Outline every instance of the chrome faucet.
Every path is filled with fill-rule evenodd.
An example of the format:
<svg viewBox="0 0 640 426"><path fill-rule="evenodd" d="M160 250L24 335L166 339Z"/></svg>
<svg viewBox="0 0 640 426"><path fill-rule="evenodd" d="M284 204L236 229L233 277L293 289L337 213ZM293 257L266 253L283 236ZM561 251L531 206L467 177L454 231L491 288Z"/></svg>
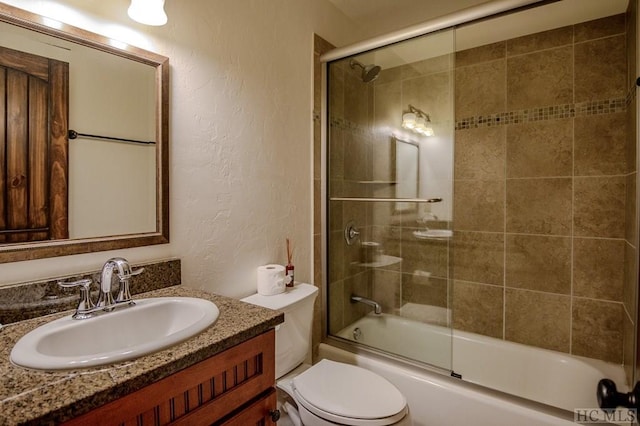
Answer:
<svg viewBox="0 0 640 426"><path fill-rule="evenodd" d="M145 268L140 268L136 270L132 270L127 260L122 258L110 258L103 266L101 271L100 288L97 303L94 304L91 299L90 288L92 283L92 279L84 279L72 282L57 282L63 288L80 287L80 299L76 311L72 317L75 319L84 319L92 317L101 312L108 312L120 307L135 305L130 293L130 278L143 272ZM119 280L119 291L117 296L114 301L112 290L112 282L114 270Z"/></svg>
<svg viewBox="0 0 640 426"><path fill-rule="evenodd" d="M382 309L380 304L370 299L355 295L351 295L351 303L357 303L357 302L365 304L374 308L374 312L377 316L378 315L382 314Z"/></svg>

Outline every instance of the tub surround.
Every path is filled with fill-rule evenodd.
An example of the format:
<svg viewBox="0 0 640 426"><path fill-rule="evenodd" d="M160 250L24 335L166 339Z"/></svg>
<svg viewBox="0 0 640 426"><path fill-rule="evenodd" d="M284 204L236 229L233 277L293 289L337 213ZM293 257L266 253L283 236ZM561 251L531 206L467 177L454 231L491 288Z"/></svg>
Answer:
<svg viewBox="0 0 640 426"><path fill-rule="evenodd" d="M28 320L9 325L0 330L0 419L0 425L27 424L56 424L77 416L151 384L260 334L283 322L285 317L282 313L244 303L237 300L178 285L141 294L136 298L181 296L202 298L214 302L220 310L220 316L215 324L200 334L180 344L144 357L106 367L56 372L35 371L12 365L9 360L10 351L20 337L42 324L72 313L66 312Z"/></svg>
<svg viewBox="0 0 640 426"><path fill-rule="evenodd" d="M78 304L79 293L78 289L64 289L57 285L57 281L76 281L82 279L93 279L93 288L97 293L97 286L100 276L100 270L90 272L82 273L17 284L0 288L0 324L7 324L64 311L74 308ZM145 271L141 274L130 279L131 285L131 291L133 295L163 288L179 285L181 281L181 261L177 259L166 260L149 262L131 265L136 268L144 267Z"/></svg>

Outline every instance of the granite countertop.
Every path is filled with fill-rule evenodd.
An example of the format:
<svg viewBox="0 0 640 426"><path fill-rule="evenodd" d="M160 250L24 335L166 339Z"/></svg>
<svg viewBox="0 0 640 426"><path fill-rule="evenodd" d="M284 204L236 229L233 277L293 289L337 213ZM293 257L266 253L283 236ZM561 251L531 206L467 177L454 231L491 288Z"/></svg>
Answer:
<svg viewBox="0 0 640 426"><path fill-rule="evenodd" d="M11 350L18 339L28 332L45 323L71 313L71 311L28 320L8 325L0 330L0 425L31 424L43 425L60 423L139 389L269 330L284 321L283 313L248 304L237 300L181 286L175 286L138 295L136 298L178 296L197 297L213 301L221 311L217 322L200 334L170 348L130 361L94 368L49 372L26 369L12 364L9 359Z"/></svg>

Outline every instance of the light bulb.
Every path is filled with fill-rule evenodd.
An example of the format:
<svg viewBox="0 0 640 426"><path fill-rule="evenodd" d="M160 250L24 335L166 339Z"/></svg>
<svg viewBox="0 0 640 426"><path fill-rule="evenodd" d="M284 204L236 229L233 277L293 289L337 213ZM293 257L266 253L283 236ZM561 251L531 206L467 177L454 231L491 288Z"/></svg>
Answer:
<svg viewBox="0 0 640 426"><path fill-rule="evenodd" d="M426 128L426 121L424 117L420 116L416 119L416 121L415 130L420 133L423 134L425 134Z"/></svg>
<svg viewBox="0 0 640 426"><path fill-rule="evenodd" d="M167 16L163 8L165 1L163 0L131 0L131 4L128 10L129 17L138 22L146 25L159 26L167 24Z"/></svg>
<svg viewBox="0 0 640 426"><path fill-rule="evenodd" d="M415 127L416 123L416 116L414 113L408 112L410 113L405 113L403 116L402 128L412 129Z"/></svg>

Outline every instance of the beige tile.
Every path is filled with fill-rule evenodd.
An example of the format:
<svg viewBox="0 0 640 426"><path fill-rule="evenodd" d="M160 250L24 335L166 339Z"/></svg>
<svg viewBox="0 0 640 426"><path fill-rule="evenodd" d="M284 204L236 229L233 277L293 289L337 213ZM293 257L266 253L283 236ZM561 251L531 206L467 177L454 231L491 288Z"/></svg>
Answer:
<svg viewBox="0 0 640 426"><path fill-rule="evenodd" d="M626 113L621 113L594 115L575 118L575 151L574 155L575 165L575 176L611 175L624 174L626 169Z"/></svg>
<svg viewBox="0 0 640 426"><path fill-rule="evenodd" d="M507 179L506 224L507 233L523 233L557 235L571 235L571 205L572 183L570 178L546 178L542 179Z"/></svg>
<svg viewBox="0 0 640 426"><path fill-rule="evenodd" d="M505 82L506 68L505 59L493 61L456 69L455 76L455 119L483 115L505 112L506 108L506 86Z"/></svg>
<svg viewBox="0 0 640 426"><path fill-rule="evenodd" d="M399 272L388 271L379 269L375 269L373 272L372 299L381 305L383 312L387 313L394 314L401 305L401 290L402 274Z"/></svg>
<svg viewBox="0 0 640 426"><path fill-rule="evenodd" d="M636 203L637 199L636 186L637 173L632 173L626 176L625 193L626 194L625 201L625 239L630 242L635 242L637 237L638 228L636 219Z"/></svg>
<svg viewBox="0 0 640 426"><path fill-rule="evenodd" d="M486 127L464 130L456 130L455 135L454 166L454 173L455 179L504 179L505 146L506 134L506 126L499 126L497 127Z"/></svg>
<svg viewBox="0 0 640 426"><path fill-rule="evenodd" d="M508 58L507 67L507 88L508 110L515 110L573 103L573 46L567 46Z"/></svg>
<svg viewBox="0 0 640 426"><path fill-rule="evenodd" d="M313 234L320 234L321 230L321 181L318 179L314 179L313 184L314 182L313 204Z"/></svg>
<svg viewBox="0 0 640 426"><path fill-rule="evenodd" d="M436 57L404 65L401 67L402 73L402 78L405 79L413 78L429 74L437 73L451 70L453 66L453 54L447 54Z"/></svg>
<svg viewBox="0 0 640 426"><path fill-rule="evenodd" d="M383 84L376 84L374 87L374 110L373 123L376 128L384 128L382 127L396 128L402 121L402 112L407 106L402 104L402 85L400 81Z"/></svg>
<svg viewBox="0 0 640 426"><path fill-rule="evenodd" d="M574 285L573 294L577 296L614 301L618 302L622 301L624 278L625 248L625 242L621 240L574 238L574 273L573 277Z"/></svg>
<svg viewBox="0 0 640 426"><path fill-rule="evenodd" d="M634 95L633 100L627 104L626 139L626 153L625 157L627 169L626 172L629 173L637 172L636 155L637 150L636 137L636 133L635 131L637 123L637 110L636 99Z"/></svg>
<svg viewBox="0 0 640 426"><path fill-rule="evenodd" d="M560 119L511 125L507 126L507 163L506 168L508 177L550 177L571 176L573 172L573 119Z"/></svg>
<svg viewBox="0 0 640 426"><path fill-rule="evenodd" d="M480 334L498 338L502 338L503 334L503 288L499 287L455 281L453 285L453 327L456 329Z"/></svg>
<svg viewBox="0 0 640 426"><path fill-rule="evenodd" d="M622 304L611 302L578 298L574 298L573 304L572 341L572 354L599 359L620 364L622 363L623 320L623 313Z"/></svg>
<svg viewBox="0 0 640 426"><path fill-rule="evenodd" d="M315 52L321 55L322 54L327 52L335 48L336 47L329 42L316 34L314 34L314 52Z"/></svg>
<svg viewBox="0 0 640 426"><path fill-rule="evenodd" d="M495 232L504 230L504 198L505 184L503 180L482 180L474 181L456 180L454 183L454 221L453 225L455 230L480 231L490 231Z"/></svg>
<svg viewBox="0 0 640 426"><path fill-rule="evenodd" d="M628 79L627 83L627 87L633 87L636 79L637 49L638 44L637 41L637 31L638 27L636 18L637 14L637 0L633 0L629 2L625 18L627 26L626 34L627 62L628 65L627 70L627 75Z"/></svg>
<svg viewBox="0 0 640 426"><path fill-rule="evenodd" d="M575 41L576 43L617 34L621 34L625 32L625 14L620 14L581 23L574 26Z"/></svg>
<svg viewBox="0 0 640 426"><path fill-rule="evenodd" d="M360 71L354 70L349 70L345 73L344 84L344 118L350 122L363 128L367 128L369 124L369 86L360 79Z"/></svg>
<svg viewBox="0 0 640 426"><path fill-rule="evenodd" d="M402 78L402 66L397 66L392 68L382 68L378 77L373 83L374 87L380 84L387 84L387 83L400 81Z"/></svg>
<svg viewBox="0 0 640 426"><path fill-rule="evenodd" d="M328 167L330 179L343 179L344 175L344 164L345 160L344 155L344 131L338 127L332 125L329 130L329 138L328 143L329 153L329 162Z"/></svg>
<svg viewBox="0 0 640 426"><path fill-rule="evenodd" d="M453 109L452 101L451 82L453 72L440 72L402 81L402 103L403 108L407 109L409 104L423 111L430 116L432 123L444 123L451 120L451 112ZM398 121L397 126L402 122ZM401 120L400 116L397 120Z"/></svg>
<svg viewBox="0 0 640 426"><path fill-rule="evenodd" d="M574 178L574 235L579 236L611 238L623 238L625 231L625 176L612 177Z"/></svg>
<svg viewBox="0 0 640 426"><path fill-rule="evenodd" d="M505 58L506 54L506 42L502 41L500 42L494 43L456 52L455 61L456 67L461 67Z"/></svg>
<svg viewBox="0 0 640 426"><path fill-rule="evenodd" d="M627 69L625 39L625 35L621 35L575 44L575 102L590 101L622 97L626 94Z"/></svg>
<svg viewBox="0 0 640 426"><path fill-rule="evenodd" d="M505 312L505 339L515 342L563 352L569 352L570 344L571 299L569 296L535 292L524 290L506 289Z"/></svg>
<svg viewBox="0 0 640 426"><path fill-rule="evenodd" d="M637 249L635 248L627 242L625 242L625 246L624 279L622 300L628 313L633 315L636 311L637 307L637 296L638 290L637 286L638 272L638 256Z"/></svg>
<svg viewBox="0 0 640 426"><path fill-rule="evenodd" d="M369 174L372 169L372 159L370 156L369 144L367 138L363 135L345 131L343 140L344 146L344 156L345 160L344 171L344 176L345 180L356 181L365 181L369 180ZM353 159L359 159L356 161Z"/></svg>
<svg viewBox="0 0 640 426"><path fill-rule="evenodd" d="M351 295L356 295L368 298L372 298L371 283L372 279L372 275L371 271L367 271L348 278L344 281L343 303L344 307L344 317L345 325L349 325L368 314L371 310L371 308L361 303L352 303L350 300Z"/></svg>
<svg viewBox="0 0 640 426"><path fill-rule="evenodd" d="M562 294L571 294L571 239L567 237L555 237L524 235L506 235L506 286Z"/></svg>
<svg viewBox="0 0 640 426"><path fill-rule="evenodd" d="M434 278L418 274L406 273L402 275L402 304L411 303L443 307L447 307L448 297L447 279Z"/></svg>
<svg viewBox="0 0 640 426"><path fill-rule="evenodd" d="M332 231L329 236L328 259L329 265L328 278L330 283L336 282L344 280L346 272L345 267L345 251L344 247L345 245L342 231Z"/></svg>
<svg viewBox="0 0 640 426"><path fill-rule="evenodd" d="M453 245L451 256L453 268L453 278L458 280L497 285L502 286L504 281L504 234L500 233L472 232L454 232Z"/></svg>
<svg viewBox="0 0 640 426"><path fill-rule="evenodd" d="M313 283L317 286L321 286L324 272L322 266L322 235L317 233L314 237L314 242L313 263L314 267L313 274Z"/></svg>
<svg viewBox="0 0 640 426"><path fill-rule="evenodd" d="M345 85L344 72L342 68L331 63L328 68L328 116L332 118L344 118L345 110Z"/></svg>
<svg viewBox="0 0 640 426"><path fill-rule="evenodd" d="M402 271L406 273L412 273L419 272L430 273L432 276L446 278L448 269L448 243L445 241L418 239L413 235L413 231L419 228L403 228L402 233L402 246L401 250L402 264Z"/></svg>
<svg viewBox="0 0 640 426"><path fill-rule="evenodd" d="M321 124L320 120L314 119L313 122L313 175L314 179L320 179L321 177Z"/></svg>
<svg viewBox="0 0 640 426"><path fill-rule="evenodd" d="M346 326L344 319L344 281L338 281L328 283L328 311L329 333L334 334L336 333Z"/></svg>
<svg viewBox="0 0 640 426"><path fill-rule="evenodd" d="M632 383L633 381L634 360L636 348L635 341L635 328L633 323L627 315L623 315L623 340L622 344L623 348L623 366L627 380L627 383Z"/></svg>
<svg viewBox="0 0 640 426"><path fill-rule="evenodd" d="M344 202L340 201L328 201L328 218L329 222L327 226L330 231L341 231L344 229L343 216L343 212Z"/></svg>
<svg viewBox="0 0 640 426"><path fill-rule="evenodd" d="M517 55L573 44L573 26L568 26L547 31L537 33L507 40L507 55L511 56Z"/></svg>

